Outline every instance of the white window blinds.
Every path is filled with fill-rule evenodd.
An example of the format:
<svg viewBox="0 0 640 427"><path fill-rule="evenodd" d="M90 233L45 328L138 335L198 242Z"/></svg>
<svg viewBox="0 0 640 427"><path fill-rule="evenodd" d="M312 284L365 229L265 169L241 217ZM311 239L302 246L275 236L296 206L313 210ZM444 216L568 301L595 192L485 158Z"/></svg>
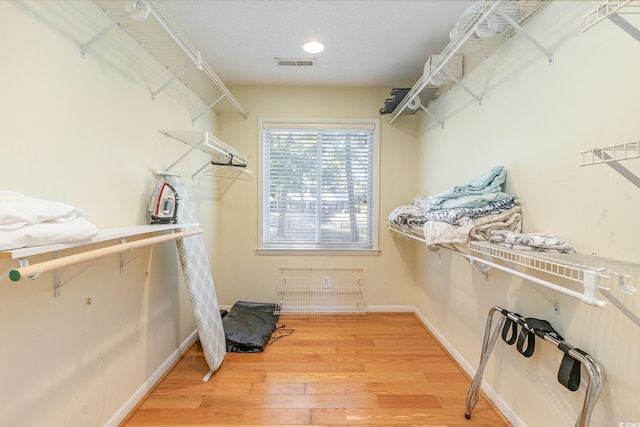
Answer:
<svg viewBox="0 0 640 427"><path fill-rule="evenodd" d="M263 214L262 235L263 249L372 249L374 245L373 232L373 213L375 209L374 186L374 163L375 127L370 123L330 125L295 125L279 123L263 126L262 145L263 170L262 185L262 206Z"/></svg>

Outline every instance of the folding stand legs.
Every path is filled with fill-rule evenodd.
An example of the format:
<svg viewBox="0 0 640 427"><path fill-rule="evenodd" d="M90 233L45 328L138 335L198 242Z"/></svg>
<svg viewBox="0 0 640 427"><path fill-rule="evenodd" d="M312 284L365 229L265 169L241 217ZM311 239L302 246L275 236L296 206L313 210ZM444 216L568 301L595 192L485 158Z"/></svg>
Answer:
<svg viewBox="0 0 640 427"><path fill-rule="evenodd" d="M575 424L576 427L585 427L589 425L592 412L603 386L604 374L598 362L590 355L578 348L572 346L565 341L555 332L532 327L527 321L532 324L543 322L536 319L524 319L517 314L508 311L495 305L490 309L487 319L484 338L479 366L466 397L465 410L465 418L470 419L472 411L478 401L484 369L497 340L498 335L507 319L521 326L523 330L521 334L525 332L536 335L546 341L550 342L567 355L579 362L586 369L589 379L581 412ZM497 311L502 315L492 333L493 314ZM575 381L574 388L568 388L574 392L579 386L580 382L579 374ZM532 352L526 356L530 356Z"/></svg>
<svg viewBox="0 0 640 427"><path fill-rule="evenodd" d="M470 420L471 413L479 398L484 368L495 345L499 333L505 321L504 317L500 318L497 325L492 334L491 333L491 328L493 317L493 313L499 308L493 307L490 311L487 319L483 345L481 355L480 363L477 371L470 388L467 394L465 406L465 418Z"/></svg>

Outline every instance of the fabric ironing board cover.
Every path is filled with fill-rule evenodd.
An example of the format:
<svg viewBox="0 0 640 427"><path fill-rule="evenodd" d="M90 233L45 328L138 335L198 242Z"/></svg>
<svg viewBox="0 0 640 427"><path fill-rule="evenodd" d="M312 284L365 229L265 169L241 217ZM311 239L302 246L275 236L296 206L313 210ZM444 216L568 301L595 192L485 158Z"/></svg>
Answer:
<svg viewBox="0 0 640 427"><path fill-rule="evenodd" d="M203 236L201 234L177 240L178 253L195 319L197 330L206 361L211 371L218 370L226 355L226 341L216 293L206 250ZM177 211L177 222L186 224L199 222L185 186L179 178L172 178L170 184L174 187L179 198L179 207Z"/></svg>

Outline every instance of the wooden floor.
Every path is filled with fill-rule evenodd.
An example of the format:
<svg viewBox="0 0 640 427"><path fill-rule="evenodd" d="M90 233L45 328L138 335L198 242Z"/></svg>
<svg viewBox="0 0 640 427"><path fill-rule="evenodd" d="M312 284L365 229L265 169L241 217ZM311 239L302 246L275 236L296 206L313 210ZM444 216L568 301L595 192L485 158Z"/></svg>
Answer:
<svg viewBox="0 0 640 427"><path fill-rule="evenodd" d="M465 397L471 381L412 314L369 314L352 319L324 318L303 320L281 316L279 321L296 332L270 344L263 353L246 354L229 353L221 367L206 384L200 381L208 370L199 345L195 345L162 381L124 425L129 426L199 426L264 425L364 426L430 426L435 427L510 426L482 395L469 421L464 418Z"/></svg>

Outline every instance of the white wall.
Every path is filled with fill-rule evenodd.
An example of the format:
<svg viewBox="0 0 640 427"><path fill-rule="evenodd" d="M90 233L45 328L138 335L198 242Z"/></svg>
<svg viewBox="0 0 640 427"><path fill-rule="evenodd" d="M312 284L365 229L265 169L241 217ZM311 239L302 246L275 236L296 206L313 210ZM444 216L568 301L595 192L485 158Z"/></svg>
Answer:
<svg viewBox="0 0 640 427"><path fill-rule="evenodd" d="M606 165L579 167L579 151L639 138L637 119L640 60L640 43L607 20L583 34L583 15L596 6L595 2L553 2L525 28L555 55L554 65L548 65L545 56L523 38L516 35L464 80L471 89L484 95L481 107L459 87L439 99L433 113L446 118L444 129L424 115L421 135L420 194L436 194L501 164L508 168L506 192L520 196L525 232L540 232L558 235L573 243L579 252L632 261L639 261L637 214L640 203L640 189ZM525 315L549 320L570 343L596 356L605 370L606 382L590 425L609 426L640 422L640 409L637 404L640 367L635 361L640 351L640 329L613 307L604 311L546 290L561 305L557 315L551 305L520 279L492 270L487 281L459 257L444 253L439 256L421 247L416 301L419 309L470 364L476 368L489 307L498 305ZM577 418L585 393L585 370L581 390L572 394L555 381L561 353L548 344L539 342L533 358L526 359L499 340L484 378L529 427L571 425ZM640 175L640 165L636 159L621 163L635 175ZM626 304L639 315L638 296L624 299ZM638 27L640 21L632 15L624 15ZM580 291L580 285L564 284Z"/></svg>
<svg viewBox="0 0 640 427"><path fill-rule="evenodd" d="M220 115L220 135L226 141L232 141L234 146L249 156L249 168L254 174L253 181L235 181L220 203L219 232L216 249L218 255L214 261L214 280L223 284L218 293L221 304L230 305L239 300L276 302L276 286L281 284L278 274L278 268L363 268L362 283L366 288L365 302L370 308L410 305L414 248L409 249L406 255L398 251L386 226L387 215L396 206L411 198L417 190L417 120L398 127L391 127L386 120L381 119L380 226L380 254L376 256L296 256L260 255L256 253L258 238L258 175L261 171L258 163L258 117L370 118L379 116L379 111L390 89L369 88L249 87L230 87L230 89L250 113L246 121Z"/></svg>
<svg viewBox="0 0 640 427"><path fill-rule="evenodd" d="M146 223L145 212L156 179L151 170L165 168L187 149L185 145L157 133L161 129L192 130L191 117L205 105L179 83L175 83L151 101L151 93L171 78L169 73L119 27L111 31L90 48L86 59L80 58L79 47L112 22L93 1L0 2L0 50L3 64L0 68L0 134L0 187L38 198L65 202L86 210L89 219L100 228ZM171 242L127 254L125 272L120 275L117 256L106 257L74 277L81 267L68 268L61 272L62 295L54 298L52 274L45 274L33 281L11 282L6 278L0 281L0 402L0 425L22 426L103 426L196 328L177 260L175 243ZM215 180L185 181L197 206L208 246L212 248L215 230ZM176 171L188 176L207 159L196 152L176 166ZM215 130L213 113L198 120L192 129ZM16 266L18 261L0 260L1 274ZM30 258L30 263L51 258L51 254Z"/></svg>

